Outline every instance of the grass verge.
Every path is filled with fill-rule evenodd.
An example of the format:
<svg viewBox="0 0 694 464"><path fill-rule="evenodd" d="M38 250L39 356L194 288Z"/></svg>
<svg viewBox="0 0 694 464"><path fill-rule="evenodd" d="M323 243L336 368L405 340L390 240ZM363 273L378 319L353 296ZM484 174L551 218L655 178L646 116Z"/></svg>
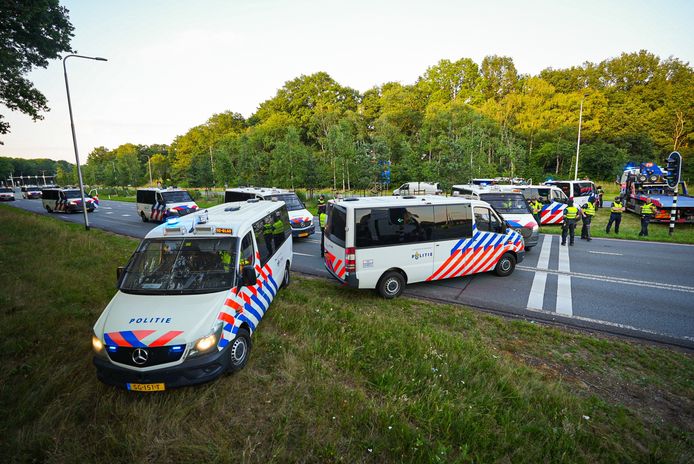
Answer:
<svg viewBox="0 0 694 464"><path fill-rule="evenodd" d="M491 462L692 462L694 445L694 357L688 354L485 315L463 307L434 304L403 298L393 301L380 300L371 292L350 290L322 280L299 278L279 294L254 337L254 349L248 366L240 373L206 385L154 394L133 394L99 384L91 364L90 328L114 292L115 267L125 262L137 241L0 206L0 359L0 452L8 461L69 462L192 462Z"/></svg>

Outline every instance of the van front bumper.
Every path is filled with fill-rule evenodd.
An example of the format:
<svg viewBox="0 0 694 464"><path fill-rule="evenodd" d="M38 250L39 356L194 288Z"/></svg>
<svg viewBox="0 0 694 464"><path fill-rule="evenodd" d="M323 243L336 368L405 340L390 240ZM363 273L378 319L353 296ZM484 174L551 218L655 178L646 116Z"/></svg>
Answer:
<svg viewBox="0 0 694 464"><path fill-rule="evenodd" d="M516 264L523 262L525 255L525 250L521 250L523 251L519 251L515 254L517 254L517 262Z"/></svg>
<svg viewBox="0 0 694 464"><path fill-rule="evenodd" d="M96 367L97 377L100 381L106 384L128 389L127 384L136 383L140 384L157 383L165 383L165 389L200 384L214 380L227 370L229 365L229 357L226 348L218 352L191 359L172 367L143 371L125 368L113 364L110 360L94 355L93 362Z"/></svg>
<svg viewBox="0 0 694 464"><path fill-rule="evenodd" d="M297 237L306 237L315 233L315 226L312 222L311 225L307 227L297 228L291 227L292 232L292 236L296 238Z"/></svg>

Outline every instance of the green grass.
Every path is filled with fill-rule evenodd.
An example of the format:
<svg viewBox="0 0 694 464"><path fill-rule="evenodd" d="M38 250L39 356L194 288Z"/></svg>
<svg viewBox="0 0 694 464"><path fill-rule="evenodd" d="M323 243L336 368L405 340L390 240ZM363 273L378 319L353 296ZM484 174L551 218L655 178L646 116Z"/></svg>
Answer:
<svg viewBox="0 0 694 464"><path fill-rule="evenodd" d="M0 454L5 462L378 462L691 462L694 457L694 356L676 351L500 318L464 308L402 298L389 302L376 297L373 292L351 290L321 279L296 278L289 288L280 292L254 337L254 348L248 365L241 373L201 386L150 394L134 394L98 383L91 361L90 337L93 323L114 293L115 267L124 263L137 244L134 240L0 206L0 360Z"/></svg>

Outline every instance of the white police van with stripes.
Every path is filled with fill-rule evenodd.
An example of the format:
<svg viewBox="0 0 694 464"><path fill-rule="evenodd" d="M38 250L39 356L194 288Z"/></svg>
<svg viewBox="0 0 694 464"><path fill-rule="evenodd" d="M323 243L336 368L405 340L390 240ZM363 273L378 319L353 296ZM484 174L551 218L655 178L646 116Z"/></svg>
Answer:
<svg viewBox="0 0 694 464"><path fill-rule="evenodd" d="M517 264L523 260L525 252L523 238L519 233L509 228L489 204L483 201L430 195L424 196L351 198L329 202L328 219L325 231L325 267L338 280L352 287L375 289L385 298L393 298L401 294L406 284L457 277L494 270L498 276L510 275Z"/></svg>
<svg viewBox="0 0 694 464"><path fill-rule="evenodd" d="M247 362L251 347L251 337L280 288L289 284L292 255L292 241L287 209L283 202L250 200L245 202L223 204L182 218L171 218L147 234L125 267L118 270L118 291L96 322L92 339L97 376L102 382L135 391L160 391L170 388L207 382L226 372L234 372L243 368Z"/></svg>
<svg viewBox="0 0 694 464"><path fill-rule="evenodd" d="M179 217L196 212L199 208L189 193L185 190L174 188L158 189L160 188L143 188L136 191L136 209L143 222L153 221L156 222L162 222L171 217Z"/></svg>

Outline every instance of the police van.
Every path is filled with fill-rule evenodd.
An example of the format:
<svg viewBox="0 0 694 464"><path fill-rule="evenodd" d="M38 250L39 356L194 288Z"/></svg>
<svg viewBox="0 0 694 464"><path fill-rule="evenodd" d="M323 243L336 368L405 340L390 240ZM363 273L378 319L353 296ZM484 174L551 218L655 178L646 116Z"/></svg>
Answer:
<svg viewBox="0 0 694 464"><path fill-rule="evenodd" d="M225 190L225 202L242 201L254 198L268 200L273 200L284 201L287 207L289 214L293 237L298 238L304 238L315 233L315 226L313 220L313 216L306 208L295 192L289 190L272 188L258 187L240 187Z"/></svg>
<svg viewBox="0 0 694 464"><path fill-rule="evenodd" d="M225 204L181 218L171 218L147 234L125 267L118 269L118 290L95 324L92 339L97 376L102 382L135 391L157 391L180 386L207 382L226 372L237 372L246 365L251 348L251 337L279 290L289 284L292 258L292 242L286 206L281 202L250 200L249 202Z"/></svg>
<svg viewBox="0 0 694 464"><path fill-rule="evenodd" d="M10 187L0 187L0 201L15 201L15 196L14 189Z"/></svg>
<svg viewBox="0 0 694 464"><path fill-rule="evenodd" d="M578 181L551 181L545 182L545 185L551 185L560 188L568 198L572 198L574 201L574 205L578 207L583 207L587 203L589 198L598 196L597 188L593 182L588 180L582 180Z"/></svg>
<svg viewBox="0 0 694 464"><path fill-rule="evenodd" d="M328 217L325 233L325 267L339 281L356 288L376 289L384 298L393 298L401 294L405 284L464 276L493 270L500 276L510 275L524 257L525 249L522 235L508 227L490 205L483 201L434 195L423 196L351 198L330 201L328 208Z"/></svg>
<svg viewBox="0 0 694 464"><path fill-rule="evenodd" d="M42 206L50 213L55 212L61 212L70 213L83 211L82 202L82 196L78 188L50 188L41 190ZM88 212L93 212L96 206L94 200L84 192L86 207Z"/></svg>
<svg viewBox="0 0 694 464"><path fill-rule="evenodd" d="M137 213L141 218L143 222L153 221L157 222L161 222L165 220L169 217L180 217L197 211L199 208L192 198L190 194L185 190L173 188L162 189L156 188L146 188L144 189L138 189L136 193L136 205Z"/></svg>
<svg viewBox="0 0 694 464"><path fill-rule="evenodd" d="M504 185L499 187L507 191L520 192L528 201L537 198L542 205L540 213L540 225L555 225L563 223L563 211L567 206L568 198L560 188L550 185Z"/></svg>
<svg viewBox="0 0 694 464"><path fill-rule="evenodd" d="M22 197L25 199L40 199L42 195L41 190L38 186L23 186L21 189L22 193Z"/></svg>
<svg viewBox="0 0 694 464"><path fill-rule="evenodd" d="M536 246L539 240L539 227L525 198L520 192L506 191L501 187L494 185L487 186L469 184L465 185L452 185L452 196L458 196L485 201L491 205L497 213L501 214L503 218L510 227L516 230L523 236L526 251L531 249Z"/></svg>
<svg viewBox="0 0 694 464"><path fill-rule="evenodd" d="M443 193L439 183L429 182L420 182L417 181L413 182L407 182L402 185L398 188L393 191L393 196L406 195L426 195L430 194L434 195Z"/></svg>

